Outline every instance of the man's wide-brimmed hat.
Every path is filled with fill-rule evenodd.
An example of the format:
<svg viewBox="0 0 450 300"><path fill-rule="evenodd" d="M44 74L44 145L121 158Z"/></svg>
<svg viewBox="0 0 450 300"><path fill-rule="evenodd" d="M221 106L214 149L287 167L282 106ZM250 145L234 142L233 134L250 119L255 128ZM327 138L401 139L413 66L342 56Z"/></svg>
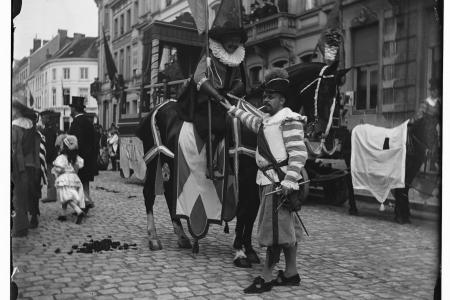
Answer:
<svg viewBox="0 0 450 300"><path fill-rule="evenodd" d="M67 135L63 140L63 142L67 147L69 150L73 150L78 149L78 141L76 137L77 136L71 135Z"/></svg>
<svg viewBox="0 0 450 300"><path fill-rule="evenodd" d="M242 27L242 16L241 5L239 0L229 0L225 1L222 1L212 26L209 32L209 36L213 39L221 41L224 37L231 36L238 36L241 38L241 42L244 43L247 41L247 34L246 30Z"/></svg>
<svg viewBox="0 0 450 300"><path fill-rule="evenodd" d="M24 104L20 100L16 99L13 99L12 104L12 108L15 109L20 112L23 116L34 120L36 117L36 113L35 111Z"/></svg>
<svg viewBox="0 0 450 300"><path fill-rule="evenodd" d="M84 110L86 106L85 107L84 101L85 103L85 98L83 97L76 96L72 96L72 101L70 105L68 106L73 107L80 111Z"/></svg>
<svg viewBox="0 0 450 300"><path fill-rule="evenodd" d="M289 83L288 74L286 70L279 68L275 68L271 70L270 70L265 77L265 81L262 85L262 89L266 92L273 92L271 93L277 92L282 94L286 96L286 93L288 89L289 85Z"/></svg>

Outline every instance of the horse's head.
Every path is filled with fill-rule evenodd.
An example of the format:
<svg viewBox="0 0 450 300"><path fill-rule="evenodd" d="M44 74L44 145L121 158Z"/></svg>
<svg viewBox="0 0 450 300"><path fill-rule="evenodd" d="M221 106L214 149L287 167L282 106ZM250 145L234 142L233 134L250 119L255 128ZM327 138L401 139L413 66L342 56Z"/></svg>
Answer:
<svg viewBox="0 0 450 300"><path fill-rule="evenodd" d="M294 112L299 112L308 117L308 123L305 130L306 137L311 138L321 138L326 137L331 123L334 110L339 108L338 93L342 78L348 70L340 71L337 70L337 62L329 66L322 63L306 63L296 65L288 68L290 82L290 86L288 94L288 105Z"/></svg>

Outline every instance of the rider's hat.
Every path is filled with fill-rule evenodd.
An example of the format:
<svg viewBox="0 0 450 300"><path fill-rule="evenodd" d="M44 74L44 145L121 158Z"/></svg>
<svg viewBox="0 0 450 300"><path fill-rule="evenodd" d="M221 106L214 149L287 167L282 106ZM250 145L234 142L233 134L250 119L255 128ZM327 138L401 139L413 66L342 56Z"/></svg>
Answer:
<svg viewBox="0 0 450 300"><path fill-rule="evenodd" d="M209 32L209 36L213 39L220 41L227 36L238 36L241 38L241 42L244 43L247 41L247 34L245 30L242 25L242 13L241 8L240 1L236 0L229 0L225 1L222 1L212 26Z"/></svg>

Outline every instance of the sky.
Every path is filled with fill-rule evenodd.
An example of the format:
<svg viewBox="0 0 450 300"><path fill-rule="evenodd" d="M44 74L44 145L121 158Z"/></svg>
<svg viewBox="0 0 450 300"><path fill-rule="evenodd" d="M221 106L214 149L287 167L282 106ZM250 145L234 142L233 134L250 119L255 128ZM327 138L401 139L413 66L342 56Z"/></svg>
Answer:
<svg viewBox="0 0 450 300"><path fill-rule="evenodd" d="M13 58L20 59L29 55L29 51L33 45L33 38L36 37L43 40L48 40L57 35L57 29L68 29L68 36L72 37L74 32L86 34L86 36L98 36L98 9L94 0L22 0L22 8L21 12L14 20L14 25L16 28L14 34L14 49Z"/></svg>

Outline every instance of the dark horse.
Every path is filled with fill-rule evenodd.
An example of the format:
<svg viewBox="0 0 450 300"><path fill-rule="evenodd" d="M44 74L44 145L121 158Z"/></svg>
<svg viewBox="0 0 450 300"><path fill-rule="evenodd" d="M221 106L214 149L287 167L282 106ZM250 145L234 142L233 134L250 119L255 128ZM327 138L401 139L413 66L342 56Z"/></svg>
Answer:
<svg viewBox="0 0 450 300"><path fill-rule="evenodd" d="M299 112L301 106L312 107L318 107L317 111L313 109L309 119L313 124L311 134L320 135L325 129L329 117L331 104L338 92L337 83L341 81L338 77L337 64L330 66L320 63L299 64L289 70L291 85L289 91L289 100L287 104L294 111ZM242 248L251 249L251 236L254 222L257 214L259 202L255 180L256 174L256 166L253 158L241 154L239 158L240 164L239 183L239 202L237 208L236 238L233 245L237 249ZM168 103L159 109L155 117L155 121L160 133L162 144L174 153L178 142L178 136L183 122L179 117L177 111L177 101ZM152 159L147 165L146 179L144 185L144 196L147 215L147 230L149 237L149 246L151 250L158 250L162 248L156 230L153 213L153 207L156 194L155 184L157 175L157 159ZM164 193L174 229L178 237L178 245L183 248L190 248L191 244L184 231L180 221L175 215L174 182L172 175L168 180L164 182ZM152 113L142 121L136 134L143 141L144 151L146 154L155 144L151 131L153 126L151 120ZM256 144L256 136L247 132L242 128L242 142L246 147L254 148ZM173 175L175 166L173 158L160 154L161 165L166 164ZM312 86L300 93L308 85Z"/></svg>

